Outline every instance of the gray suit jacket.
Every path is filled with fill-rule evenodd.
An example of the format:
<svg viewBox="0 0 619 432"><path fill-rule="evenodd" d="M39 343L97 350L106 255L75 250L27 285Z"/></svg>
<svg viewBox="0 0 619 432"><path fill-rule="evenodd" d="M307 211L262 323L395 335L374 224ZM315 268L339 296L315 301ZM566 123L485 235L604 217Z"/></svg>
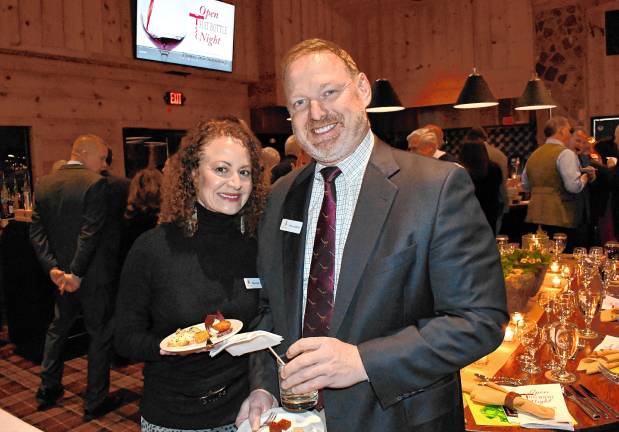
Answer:
<svg viewBox="0 0 619 432"><path fill-rule="evenodd" d="M375 145L366 170L344 251L329 336L357 345L370 380L345 389L325 389L324 394L327 425L330 431L365 430L410 430L411 426L427 423L458 410L462 404L458 374L459 369L495 349L502 340L502 326L507 320L504 285L498 254L492 233L480 208L467 172L460 167L394 149L375 138ZM261 295L264 327L284 336L284 341L278 349L282 353L301 336L302 281L306 215L315 165L311 164L281 179L273 188L259 234L259 272L263 287ZM260 353L252 358L253 385L278 394L273 359ZM280 231L279 227L283 218L305 222L301 234Z"/></svg>
<svg viewBox="0 0 619 432"><path fill-rule="evenodd" d="M92 263L106 217L106 182L104 178L80 165L65 165L55 172L42 178L37 186L36 197L30 230L30 240L47 275L53 267L58 267L62 270L83 277L94 279Z"/></svg>

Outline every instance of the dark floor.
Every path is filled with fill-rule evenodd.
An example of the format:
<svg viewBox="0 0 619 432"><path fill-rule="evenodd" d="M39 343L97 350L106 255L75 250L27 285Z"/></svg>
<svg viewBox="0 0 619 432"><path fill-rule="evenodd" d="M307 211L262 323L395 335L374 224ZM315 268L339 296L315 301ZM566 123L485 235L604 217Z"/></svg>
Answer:
<svg viewBox="0 0 619 432"><path fill-rule="evenodd" d="M41 413L36 410L35 394L40 382L39 376L40 366L15 354L13 343L0 347L0 407L30 424L46 432L77 431L120 431L139 431L139 398L142 388L142 364L135 364L113 369L111 373L111 392L122 391L127 401L123 406L101 418L87 423L83 422L83 401L81 395L85 390L87 361L85 356L75 358L66 362L63 383L66 392L57 406ZM0 339L7 339L6 327L0 333Z"/></svg>

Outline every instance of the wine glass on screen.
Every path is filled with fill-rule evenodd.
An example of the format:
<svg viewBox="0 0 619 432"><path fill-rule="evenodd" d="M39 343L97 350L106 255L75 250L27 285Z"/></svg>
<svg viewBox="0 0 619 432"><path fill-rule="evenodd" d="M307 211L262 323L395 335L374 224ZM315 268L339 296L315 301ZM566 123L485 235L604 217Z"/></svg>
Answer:
<svg viewBox="0 0 619 432"><path fill-rule="evenodd" d="M183 4L186 2L179 2L175 0L148 0L148 8L142 11L141 16L142 27L149 40L158 48L161 56L161 60L167 60L169 53L183 41L186 35L189 21L188 8Z"/></svg>
<svg viewBox="0 0 619 432"><path fill-rule="evenodd" d="M578 348L579 337L576 326L570 323L557 321L551 325L549 335L552 347L559 361L559 367L549 372L546 376L553 381L564 383L571 383L576 381L576 375L567 371L566 368L567 360L575 354Z"/></svg>

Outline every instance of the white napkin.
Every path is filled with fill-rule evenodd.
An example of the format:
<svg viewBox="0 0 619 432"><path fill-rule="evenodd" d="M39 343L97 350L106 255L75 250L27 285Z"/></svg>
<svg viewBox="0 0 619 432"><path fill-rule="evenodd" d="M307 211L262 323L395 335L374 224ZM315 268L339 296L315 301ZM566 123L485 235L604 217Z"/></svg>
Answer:
<svg viewBox="0 0 619 432"><path fill-rule="evenodd" d="M619 337L609 336L611 335L606 335L603 340L594 350L594 351L598 351L604 349L615 349L615 350L619 349Z"/></svg>
<svg viewBox="0 0 619 432"><path fill-rule="evenodd" d="M619 299L616 298L609 295L606 295L602 303L601 308L603 310L619 308Z"/></svg>
<svg viewBox="0 0 619 432"><path fill-rule="evenodd" d="M260 330L252 332L242 333L232 336L210 351L210 356L213 357L224 350L228 351L232 356L238 356L272 347L280 344L284 337L265 331Z"/></svg>
<svg viewBox="0 0 619 432"><path fill-rule="evenodd" d="M545 420L523 412L518 411L518 422L522 428L531 428L554 429L573 431L572 418L567 408L561 389L560 384L536 384L527 386L511 387L512 391L522 394L525 398L537 404L555 409L555 419Z"/></svg>

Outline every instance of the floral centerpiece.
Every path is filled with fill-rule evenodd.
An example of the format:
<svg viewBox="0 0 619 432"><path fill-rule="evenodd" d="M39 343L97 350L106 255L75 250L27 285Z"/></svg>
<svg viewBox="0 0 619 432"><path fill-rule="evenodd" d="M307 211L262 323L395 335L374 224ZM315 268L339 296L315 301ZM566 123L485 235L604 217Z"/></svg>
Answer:
<svg viewBox="0 0 619 432"><path fill-rule="evenodd" d="M506 289L508 310L510 314L514 312L520 312L524 311L528 298L535 295L540 287L544 277L546 268L550 261L550 255L546 253L541 249L526 250L518 249L513 252L502 255L501 260Z"/></svg>

